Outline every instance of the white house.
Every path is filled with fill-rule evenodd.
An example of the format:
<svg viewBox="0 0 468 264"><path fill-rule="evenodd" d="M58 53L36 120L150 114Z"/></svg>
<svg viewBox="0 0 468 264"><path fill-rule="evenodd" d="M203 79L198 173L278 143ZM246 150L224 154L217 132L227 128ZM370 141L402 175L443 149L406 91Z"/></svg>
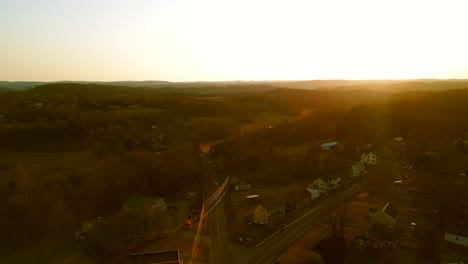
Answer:
<svg viewBox="0 0 468 264"><path fill-rule="evenodd" d="M360 160L362 161L356 163L351 166L350 173L350 177L353 178L360 178L360 177L364 171L365 168L363 160Z"/></svg>
<svg viewBox="0 0 468 264"><path fill-rule="evenodd" d="M448 226L444 234L444 239L449 242L468 247L468 229L454 226Z"/></svg>
<svg viewBox="0 0 468 264"><path fill-rule="evenodd" d="M319 197L320 195L320 194L319 190L318 190L314 188L307 188L307 190L310 194L311 201L312 200L313 200Z"/></svg>
<svg viewBox="0 0 468 264"><path fill-rule="evenodd" d="M314 185L315 189L316 189L322 194L327 192L328 190L328 183L320 178L314 180Z"/></svg>
<svg viewBox="0 0 468 264"><path fill-rule="evenodd" d="M375 154L371 152L370 153L364 154L362 154L361 159L362 162L367 165L376 165L377 163L377 158Z"/></svg>

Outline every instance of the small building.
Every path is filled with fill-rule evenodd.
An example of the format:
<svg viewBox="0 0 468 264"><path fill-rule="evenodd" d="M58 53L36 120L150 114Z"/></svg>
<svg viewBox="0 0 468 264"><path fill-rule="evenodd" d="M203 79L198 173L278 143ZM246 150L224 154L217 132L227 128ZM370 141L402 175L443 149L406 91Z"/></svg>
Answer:
<svg viewBox="0 0 468 264"><path fill-rule="evenodd" d="M321 147L322 150L330 150L334 147L338 145L338 142L329 142L322 144Z"/></svg>
<svg viewBox="0 0 468 264"><path fill-rule="evenodd" d="M460 245L466 247L468 247L468 228L464 228L456 226L450 225L446 228L444 235L444 239L445 241Z"/></svg>
<svg viewBox="0 0 468 264"><path fill-rule="evenodd" d="M183 261L180 250L166 250L168 251L148 252L144 252L130 255L130 264L159 264L157 263L163 264L161 263L168 264L183 264Z"/></svg>
<svg viewBox="0 0 468 264"><path fill-rule="evenodd" d="M313 200L319 197L320 197L320 193L319 190L318 190L314 188L307 188L307 190L310 194L310 199Z"/></svg>
<svg viewBox="0 0 468 264"><path fill-rule="evenodd" d="M369 216L372 222L376 224L380 224L392 227L394 227L400 216L399 212L389 203L388 203L380 210L370 209L369 212Z"/></svg>
<svg viewBox="0 0 468 264"><path fill-rule="evenodd" d="M330 189L338 189L340 186L342 181L341 177L334 175L336 176L329 177L327 180L329 190Z"/></svg>
<svg viewBox="0 0 468 264"><path fill-rule="evenodd" d="M405 147L405 139L402 137L397 137L395 138L394 138L390 146L391 146L391 151L393 155L396 155L401 154Z"/></svg>
<svg viewBox="0 0 468 264"><path fill-rule="evenodd" d="M243 182L241 182L234 187L235 191L244 191L249 190L251 189L251 185L247 183Z"/></svg>
<svg viewBox="0 0 468 264"><path fill-rule="evenodd" d="M350 177L354 179L360 178L365 170L365 168L363 160L360 161L355 163L351 166L350 171Z"/></svg>
<svg viewBox="0 0 468 264"><path fill-rule="evenodd" d="M311 194L305 189L298 189L289 193L286 199L286 205L285 203L286 210L290 210L299 209L304 207L308 205L311 201Z"/></svg>
<svg viewBox="0 0 468 264"><path fill-rule="evenodd" d="M272 200L268 200L260 201L259 203L252 212L253 222L258 224L267 225L271 225L277 222L279 218L285 214L285 202L271 199Z"/></svg>
<svg viewBox="0 0 468 264"><path fill-rule="evenodd" d="M399 238L397 233L395 229L384 225L379 224L375 224L364 234L358 235L353 238L353 243L356 248L373 250L385 248L390 249L394 249L398 247Z"/></svg>
<svg viewBox="0 0 468 264"><path fill-rule="evenodd" d="M362 154L361 159L362 162L367 165L376 165L377 163L377 159L376 155L372 152L370 152L366 154Z"/></svg>
<svg viewBox="0 0 468 264"><path fill-rule="evenodd" d="M321 178L319 178L314 180L313 184L316 190L317 189L320 193L321 194L323 194L327 192L329 187L329 184Z"/></svg>

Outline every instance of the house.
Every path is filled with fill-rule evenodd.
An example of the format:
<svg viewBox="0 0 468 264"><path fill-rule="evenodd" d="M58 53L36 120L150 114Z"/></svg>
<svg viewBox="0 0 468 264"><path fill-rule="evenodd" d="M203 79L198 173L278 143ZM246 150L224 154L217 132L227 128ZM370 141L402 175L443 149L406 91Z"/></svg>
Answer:
<svg viewBox="0 0 468 264"><path fill-rule="evenodd" d="M340 187L341 181L341 177L334 175L336 176L329 177L327 180L329 190L330 189L338 189Z"/></svg>
<svg viewBox="0 0 468 264"><path fill-rule="evenodd" d="M314 179L313 186L309 186L311 187L318 190L320 194L326 193L330 190L339 188L341 183L341 177L337 176L330 176L332 177Z"/></svg>
<svg viewBox="0 0 468 264"><path fill-rule="evenodd" d="M318 190L314 188L309 188L308 186L307 190L310 194L310 199L313 200L319 197L320 197L320 193L319 190Z"/></svg>
<svg viewBox="0 0 468 264"><path fill-rule="evenodd" d="M466 247L468 247L468 228L464 228L456 226L450 225L446 228L444 235L444 240L452 243Z"/></svg>
<svg viewBox="0 0 468 264"><path fill-rule="evenodd" d="M362 160L359 162L357 162L352 165L350 169L350 177L355 179L360 178L363 173L365 170L364 162Z"/></svg>
<svg viewBox="0 0 468 264"><path fill-rule="evenodd" d="M423 246L424 234L418 227L417 229L416 223L411 223L410 227L406 230L403 233L400 238L400 245L404 247L410 248L412 249L421 250Z"/></svg>
<svg viewBox="0 0 468 264"><path fill-rule="evenodd" d="M305 189L300 188L289 193L286 199L285 208L286 210L290 210L299 209L304 207L308 205L311 201L311 194Z"/></svg>
<svg viewBox="0 0 468 264"><path fill-rule="evenodd" d="M319 178L314 180L313 184L316 190L317 189L320 193L321 194L326 193L328 190L329 184L321 178Z"/></svg>
<svg viewBox="0 0 468 264"><path fill-rule="evenodd" d="M376 224L380 224L392 227L395 226L396 223L400 216L399 212L392 206L388 203L380 210L370 209L369 212L369 216L372 222Z"/></svg>
<svg viewBox="0 0 468 264"><path fill-rule="evenodd" d="M393 155L397 155L402 153L401 152L405 149L405 139L402 137L398 137L394 138L390 146L391 147L391 151Z"/></svg>
<svg viewBox="0 0 468 264"><path fill-rule="evenodd" d="M358 235L353 238L353 243L356 248L363 249L368 249L372 250L379 249L383 248L394 249L398 247L399 240L398 235L395 229L384 225L379 224L375 224L364 234Z"/></svg>
<svg viewBox="0 0 468 264"><path fill-rule="evenodd" d="M145 252L141 253L133 254L130 255L130 264L155 264L159 263L170 264L183 264L182 254L181 254L180 250L165 250L167 251L149 252Z"/></svg>
<svg viewBox="0 0 468 264"><path fill-rule="evenodd" d="M362 154L361 159L362 162L367 165L376 165L377 163L377 159L376 155L372 152L370 152L366 154Z"/></svg>
<svg viewBox="0 0 468 264"><path fill-rule="evenodd" d="M279 218L285 214L285 202L271 199L269 200L260 201L258 205L254 208L251 214L253 219L254 223L265 225L271 225L277 222Z"/></svg>
<svg viewBox="0 0 468 264"><path fill-rule="evenodd" d="M243 182L241 182L234 187L235 191L243 191L251 189L251 185L247 183Z"/></svg>
<svg viewBox="0 0 468 264"><path fill-rule="evenodd" d="M167 208L167 204L162 197L155 197L153 198L137 196L134 196L125 201L122 207L127 210L133 210L144 209L148 208L160 210L166 210Z"/></svg>

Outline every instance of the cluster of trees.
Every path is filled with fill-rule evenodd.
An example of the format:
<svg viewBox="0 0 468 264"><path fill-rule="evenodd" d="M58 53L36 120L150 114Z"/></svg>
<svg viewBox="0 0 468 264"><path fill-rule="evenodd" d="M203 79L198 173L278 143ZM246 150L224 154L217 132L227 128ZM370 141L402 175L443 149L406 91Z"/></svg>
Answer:
<svg viewBox="0 0 468 264"><path fill-rule="evenodd" d="M468 121L463 117L466 112L459 97L463 94L468 95L468 90L453 90L445 92L421 92L397 94L379 104L356 105L345 109L338 107L333 108L329 106L315 109L310 115L295 122L284 121L272 128L260 130L255 133L235 138L214 147L213 154L224 162L224 166L233 173L247 171L260 170L261 164L266 160L274 160L275 149L285 146L293 146L311 142L334 140L346 142L344 152L336 154L348 159L357 160L356 147L368 144L373 144L373 150L379 153L383 153L385 147L391 145L392 139L396 137L402 137L408 142L402 156L411 163L429 167L435 164L425 153L435 146L440 149L450 146L458 137L463 137L468 129ZM303 174L293 170L303 167L303 171L312 169L320 174L324 170L316 168L317 164L310 161L317 159L317 153L313 151L299 158L304 162L290 168L288 175ZM281 161L272 163L272 170L281 169L289 165L291 158L281 157ZM287 92L279 90L274 92L285 96L285 100L291 100L292 94L296 94L300 91ZM328 99L338 97L343 100L338 91L334 97L332 91L321 91L326 95L330 95ZM294 98L301 102L312 91L304 92L303 98ZM317 108L318 104L309 103L308 106L313 105ZM262 178L269 181L269 177ZM449 157L454 155L444 155Z"/></svg>
<svg viewBox="0 0 468 264"><path fill-rule="evenodd" d="M3 176L10 180L8 185L0 194L0 207L4 213L0 227L1 238L5 249L14 248L27 245L46 238L61 244L71 243L82 222L101 216L106 216L114 214L120 210L124 201L135 195L159 195L163 196L177 192L183 187L192 184L197 184L203 175L211 172L209 164L195 145L177 145L169 148L160 154L143 151L128 152L122 155L111 155L99 161L97 171L91 174L79 174L72 171L61 171L61 176L36 173L31 173L20 164L7 168L2 172ZM126 230L121 227L123 217L111 226L111 230ZM98 239L99 244L92 248L97 249L102 246L113 248L110 244L103 245L103 241ZM145 226L139 219L134 225ZM128 232L128 235L144 231L143 230ZM150 218L149 222L154 223Z"/></svg>
<svg viewBox="0 0 468 264"><path fill-rule="evenodd" d="M241 124L253 121L257 114L263 111L270 111L281 114L298 112L284 109L294 105L290 101L284 100L273 94L233 94L222 97L212 97L186 93L162 93L157 90L96 85L58 83L41 86L31 90L0 95L0 148L16 151L72 151L88 149L103 157L107 152L118 153L140 149L155 151L162 149L168 145L198 141L218 140L238 133ZM204 122L200 122L200 118L207 118Z"/></svg>
<svg viewBox="0 0 468 264"><path fill-rule="evenodd" d="M162 237L161 231L168 226L168 219L167 212L150 208L139 208L137 209L123 209L111 217L103 219L97 219L89 223L94 226L87 232L83 234L83 239L80 246L88 256L97 258L104 262L106 256L123 249L127 249L141 244L146 241Z"/></svg>

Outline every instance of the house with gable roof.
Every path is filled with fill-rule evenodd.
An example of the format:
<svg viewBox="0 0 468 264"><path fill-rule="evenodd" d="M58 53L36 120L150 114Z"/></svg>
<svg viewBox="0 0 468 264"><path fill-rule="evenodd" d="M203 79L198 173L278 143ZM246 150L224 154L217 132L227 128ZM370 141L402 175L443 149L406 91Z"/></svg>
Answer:
<svg viewBox="0 0 468 264"><path fill-rule="evenodd" d="M285 214L285 202L277 199L265 199L260 201L259 201L258 205L254 208L251 214L252 216L252 221L255 223L265 225L271 225L277 222L279 218Z"/></svg>
<svg viewBox="0 0 468 264"><path fill-rule="evenodd" d="M365 234L361 234L353 238L353 243L356 248L363 249L368 249L373 250L385 248L394 249L398 247L399 239L398 234L394 228L385 225L379 224L374 224Z"/></svg>
<svg viewBox="0 0 468 264"><path fill-rule="evenodd" d="M378 224L386 225L392 227L394 227L400 216L399 212L389 203L388 203L380 210L370 209L369 212L369 216L372 222Z"/></svg>

